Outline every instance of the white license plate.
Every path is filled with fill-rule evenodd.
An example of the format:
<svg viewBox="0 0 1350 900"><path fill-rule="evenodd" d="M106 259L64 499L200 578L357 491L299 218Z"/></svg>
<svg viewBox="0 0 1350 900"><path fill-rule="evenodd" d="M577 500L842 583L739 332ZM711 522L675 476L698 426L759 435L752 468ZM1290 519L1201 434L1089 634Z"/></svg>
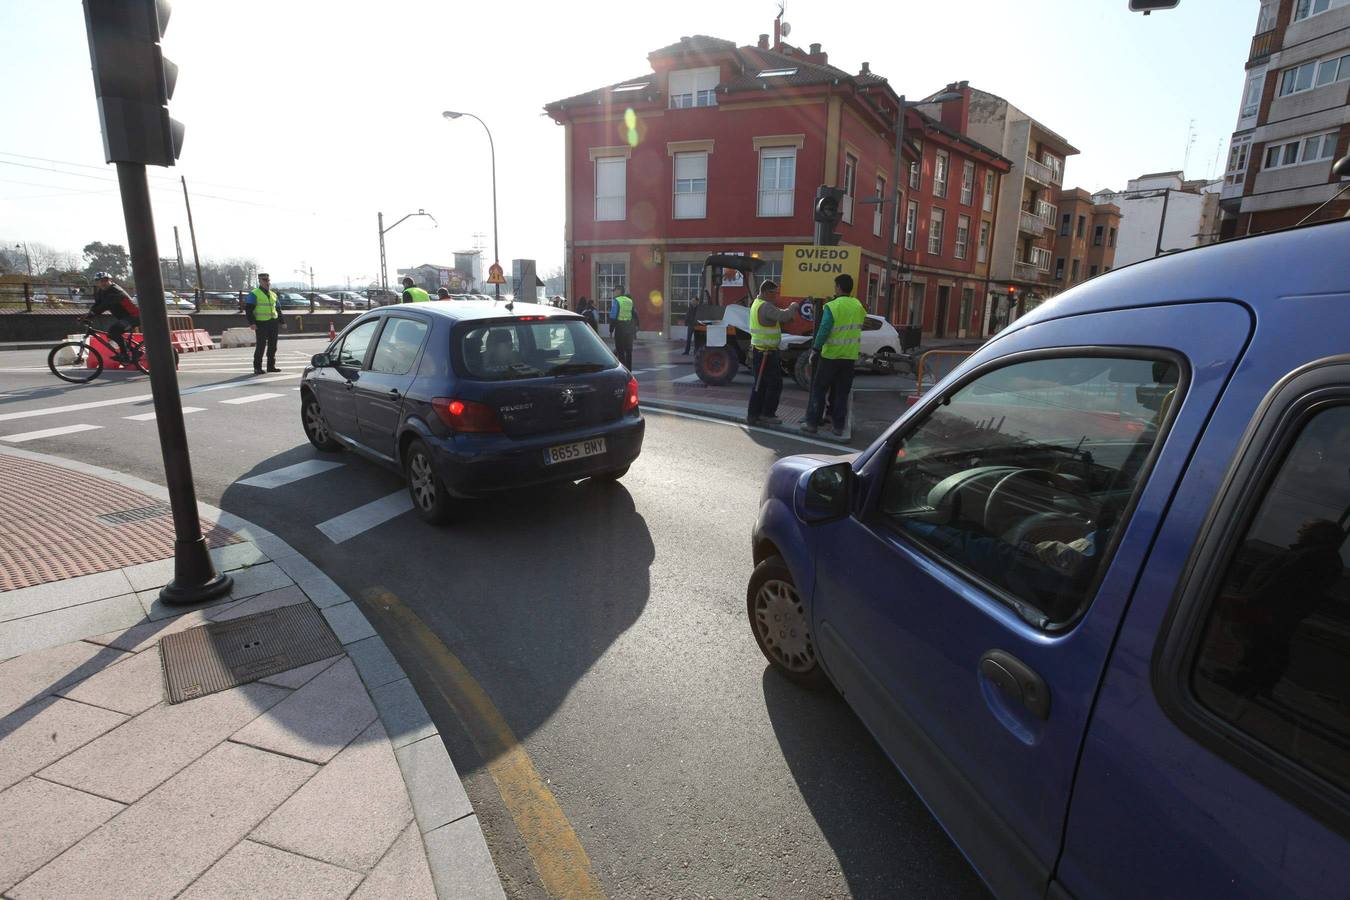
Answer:
<svg viewBox="0 0 1350 900"><path fill-rule="evenodd" d="M604 437L587 440L548 448L544 450L544 460L547 465L604 454L606 450L606 443Z"/></svg>

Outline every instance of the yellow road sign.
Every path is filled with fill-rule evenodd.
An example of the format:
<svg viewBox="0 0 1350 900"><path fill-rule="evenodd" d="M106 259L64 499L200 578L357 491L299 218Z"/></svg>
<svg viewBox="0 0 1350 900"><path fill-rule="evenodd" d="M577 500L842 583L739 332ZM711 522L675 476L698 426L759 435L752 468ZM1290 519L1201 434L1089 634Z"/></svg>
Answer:
<svg viewBox="0 0 1350 900"><path fill-rule="evenodd" d="M856 293L860 268L861 249L854 246L785 245L783 253L783 282L781 286L782 295L790 297L831 297L835 295L834 280L838 275L849 274L853 278Z"/></svg>
<svg viewBox="0 0 1350 900"><path fill-rule="evenodd" d="M495 262L489 266L489 274L485 283L490 284L506 284L504 276L503 268Z"/></svg>

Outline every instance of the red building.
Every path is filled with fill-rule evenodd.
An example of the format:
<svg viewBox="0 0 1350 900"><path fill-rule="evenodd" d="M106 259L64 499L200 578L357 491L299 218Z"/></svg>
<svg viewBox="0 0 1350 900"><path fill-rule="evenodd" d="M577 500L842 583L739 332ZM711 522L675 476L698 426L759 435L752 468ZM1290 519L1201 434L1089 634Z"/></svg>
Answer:
<svg viewBox="0 0 1350 900"><path fill-rule="evenodd" d="M886 221L871 197L893 196L895 125L900 98L865 62L860 72L850 74L832 65L818 44L807 51L762 35L756 47L699 35L648 54L651 72L545 106L545 111L565 128L567 295L607 301L620 285L637 301L644 332L682 337L684 312L699 292L702 261L711 252L757 253L767 262L768 273L781 273L782 245L813 242L813 201L818 184L842 187L846 193L841 241L864 249L857 294L875 311L887 304L877 295L890 239L896 281L907 279L907 290L896 293L891 316L895 322L922 322L925 332L937 336L978 335L988 291L1000 175L1010 170L1009 161L961 133L969 105L969 88L964 83L949 87L959 98L941 105L941 121L912 108L906 108L906 174L901 185L898 221ZM887 203L885 218L891 220L897 204Z"/></svg>

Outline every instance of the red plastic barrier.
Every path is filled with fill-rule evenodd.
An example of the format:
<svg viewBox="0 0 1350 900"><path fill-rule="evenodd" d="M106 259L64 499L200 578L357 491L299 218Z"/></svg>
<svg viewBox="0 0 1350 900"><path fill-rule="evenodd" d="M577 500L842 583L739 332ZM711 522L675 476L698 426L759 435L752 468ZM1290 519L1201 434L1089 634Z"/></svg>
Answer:
<svg viewBox="0 0 1350 900"><path fill-rule="evenodd" d="M118 362L113 358L117 350L116 345L107 341L100 335L94 334L89 337L89 343L97 352L105 369L111 370L120 369L132 369L136 367ZM131 346L139 346L143 339L141 334L126 334L125 338ZM86 368L97 368L92 355L86 361Z"/></svg>

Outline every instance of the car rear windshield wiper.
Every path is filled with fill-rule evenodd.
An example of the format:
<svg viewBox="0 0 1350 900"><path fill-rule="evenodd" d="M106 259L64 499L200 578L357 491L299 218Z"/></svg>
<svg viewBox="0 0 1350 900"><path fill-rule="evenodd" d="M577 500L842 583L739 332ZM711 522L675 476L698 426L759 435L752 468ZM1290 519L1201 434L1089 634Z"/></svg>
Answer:
<svg viewBox="0 0 1350 900"><path fill-rule="evenodd" d="M552 375L557 375L583 373L602 371L607 368L606 364L593 362L570 362L555 366L549 370L547 374Z"/></svg>

